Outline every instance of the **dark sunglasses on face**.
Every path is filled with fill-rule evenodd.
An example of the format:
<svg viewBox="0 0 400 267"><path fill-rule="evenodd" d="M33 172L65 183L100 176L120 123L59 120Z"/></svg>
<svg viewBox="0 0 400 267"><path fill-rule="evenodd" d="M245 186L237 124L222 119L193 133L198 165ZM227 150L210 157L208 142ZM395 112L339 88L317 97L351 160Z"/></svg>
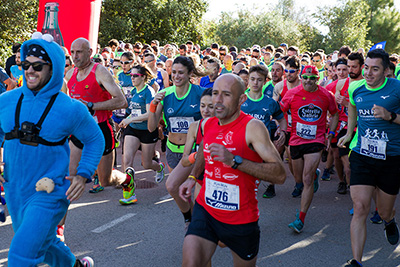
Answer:
<svg viewBox="0 0 400 267"><path fill-rule="evenodd" d="M288 73L292 74L296 72L298 70L290 69L292 70L285 69L285 72Z"/></svg>
<svg viewBox="0 0 400 267"><path fill-rule="evenodd" d="M120 63L124 65L129 64L133 61L124 61L126 62L122 61Z"/></svg>
<svg viewBox="0 0 400 267"><path fill-rule="evenodd" d="M141 76L145 76L143 74L137 73L130 73L130 74L132 78L136 78Z"/></svg>
<svg viewBox="0 0 400 267"><path fill-rule="evenodd" d="M313 75L312 76L302 75L302 77L304 80L308 80L308 79L312 81L316 80L317 76Z"/></svg>
<svg viewBox="0 0 400 267"><path fill-rule="evenodd" d="M21 65L24 70L28 70L31 65L35 71L42 71L44 65L51 65L50 63L44 62L34 62L32 63L28 61L23 61L22 60Z"/></svg>

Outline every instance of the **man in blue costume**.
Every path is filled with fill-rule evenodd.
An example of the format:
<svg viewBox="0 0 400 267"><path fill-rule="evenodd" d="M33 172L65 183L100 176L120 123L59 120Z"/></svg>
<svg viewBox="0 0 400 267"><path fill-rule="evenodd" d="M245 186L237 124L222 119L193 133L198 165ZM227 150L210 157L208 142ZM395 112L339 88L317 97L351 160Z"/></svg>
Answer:
<svg viewBox="0 0 400 267"><path fill-rule="evenodd" d="M54 42L52 36L35 32L31 40L26 41L21 48L21 56L23 71L24 86L0 95L0 139L5 140L4 147L4 177L0 177L0 185L3 184L9 212L11 216L15 234L10 247L8 257L8 266L12 267L19 266L23 267L34 266L44 262L51 266L93 266L93 260L88 257L78 261L68 247L56 237L56 226L67 211L70 201L78 200L84 191L86 182L90 181L102 155L105 145L103 135L87 109L82 103L69 97L60 91L63 83L65 56L60 46ZM69 157L70 153L67 138L71 134L77 136L85 145L76 176L68 176ZM45 177L54 185L54 190L37 191L36 183Z"/></svg>

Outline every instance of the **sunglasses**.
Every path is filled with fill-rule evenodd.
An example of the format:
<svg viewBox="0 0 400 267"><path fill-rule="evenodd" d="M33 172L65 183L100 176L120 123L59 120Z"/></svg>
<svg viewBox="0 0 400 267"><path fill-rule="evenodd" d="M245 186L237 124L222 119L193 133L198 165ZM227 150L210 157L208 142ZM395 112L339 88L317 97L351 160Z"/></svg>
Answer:
<svg viewBox="0 0 400 267"><path fill-rule="evenodd" d="M258 56L256 55L251 55L252 58L258 58Z"/></svg>
<svg viewBox="0 0 400 267"><path fill-rule="evenodd" d="M126 62L121 61L121 64L126 65L124 64L129 64L133 61L124 61Z"/></svg>
<svg viewBox="0 0 400 267"><path fill-rule="evenodd" d="M220 53L220 56L226 56L226 54Z"/></svg>
<svg viewBox="0 0 400 267"><path fill-rule="evenodd" d="M141 76L145 76L143 74L137 73L130 73L130 74L132 78L136 78Z"/></svg>
<svg viewBox="0 0 400 267"><path fill-rule="evenodd" d="M322 60L318 59L320 60L314 60L314 59L311 61L316 62L320 62Z"/></svg>
<svg viewBox="0 0 400 267"><path fill-rule="evenodd" d="M140 54L140 51L134 51L135 54Z"/></svg>
<svg viewBox="0 0 400 267"><path fill-rule="evenodd" d="M306 75L302 75L302 77L304 80L308 80L308 79L312 81L317 79L317 76L314 75L310 76Z"/></svg>
<svg viewBox="0 0 400 267"><path fill-rule="evenodd" d="M45 63L41 62L34 62L32 63L28 61L23 61L22 60L21 65L24 70L28 70L31 65L32 67L35 71L42 71L44 65L51 65L50 63L44 62Z"/></svg>
<svg viewBox="0 0 400 267"><path fill-rule="evenodd" d="M285 69L285 72L288 73L292 74L296 72L297 71L299 70L290 69L292 70Z"/></svg>
<svg viewBox="0 0 400 267"><path fill-rule="evenodd" d="M154 59L150 60L144 60L144 63L149 63L154 61Z"/></svg>

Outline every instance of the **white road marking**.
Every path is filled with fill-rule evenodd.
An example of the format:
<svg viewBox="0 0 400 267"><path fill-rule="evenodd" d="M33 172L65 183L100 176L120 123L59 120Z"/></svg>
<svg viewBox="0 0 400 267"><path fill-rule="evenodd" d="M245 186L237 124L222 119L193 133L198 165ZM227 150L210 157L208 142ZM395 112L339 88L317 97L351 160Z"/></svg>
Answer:
<svg viewBox="0 0 400 267"><path fill-rule="evenodd" d="M129 213L125 215L108 223L93 230L91 231L95 233L100 233L110 228L111 228L119 223L120 223L136 215L136 213Z"/></svg>

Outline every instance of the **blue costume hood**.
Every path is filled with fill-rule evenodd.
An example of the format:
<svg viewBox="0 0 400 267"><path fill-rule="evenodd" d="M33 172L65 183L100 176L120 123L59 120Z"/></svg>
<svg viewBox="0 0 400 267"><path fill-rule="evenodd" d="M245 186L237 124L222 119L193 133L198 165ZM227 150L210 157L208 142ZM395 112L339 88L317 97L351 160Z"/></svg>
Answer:
<svg viewBox="0 0 400 267"><path fill-rule="evenodd" d="M37 95L38 97L42 97L49 98L53 95L60 91L63 84L63 79L60 77L64 77L65 61L65 55L63 51L59 45L53 41L52 36L48 35L41 35L41 33L35 33L30 40L24 42L21 48L21 61L25 61L30 45L36 44L42 46L48 54L50 58L52 63L51 67L53 72L51 78L45 86L41 89ZM23 77L23 83L22 90L24 95L28 97L30 96L34 96L33 92L26 86L26 81L25 72L24 70Z"/></svg>

